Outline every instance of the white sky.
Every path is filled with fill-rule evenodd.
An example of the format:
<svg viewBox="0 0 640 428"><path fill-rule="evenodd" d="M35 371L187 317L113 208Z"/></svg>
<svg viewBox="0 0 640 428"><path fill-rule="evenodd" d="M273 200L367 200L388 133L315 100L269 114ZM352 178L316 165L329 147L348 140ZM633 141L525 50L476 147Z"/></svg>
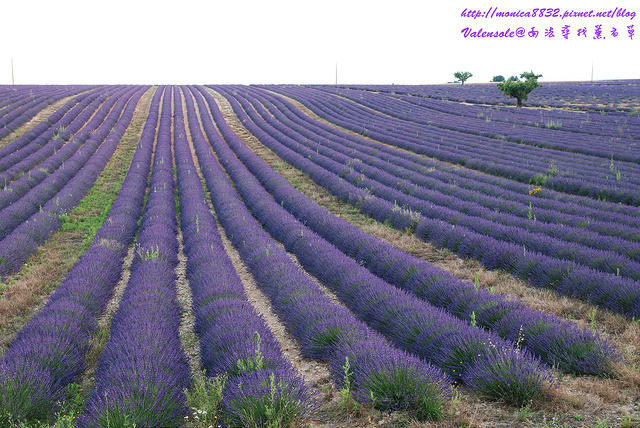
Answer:
<svg viewBox="0 0 640 428"><path fill-rule="evenodd" d="M540 81L565 80L590 80L593 60L594 79L640 79L640 6L636 0L621 0L616 2L559 0L541 3L538 7L559 7L561 14L565 9L606 11L617 6L636 13L636 18L514 18L472 19L459 16L464 9L532 10L531 2L476 0L415 1L411 0L324 0L320 1L288 0L181 0L170 3L142 0L0 0L0 84L11 84L11 61L13 57L16 84L113 84L136 83L158 84L253 83L335 83L337 62L338 83L387 84L412 84L443 83L454 80L454 71L470 71L474 75L468 82L486 82L499 73L506 77L530 70L543 75ZM529 30L534 24L540 33L537 39L466 39L460 34L463 28L494 30L523 27ZM593 40L596 24L601 24L605 40ZM561 37L560 28L571 25L569 41ZM555 39L544 38L544 28L554 27ZM587 37L577 38L578 27L587 27ZM633 41L628 36L627 25L635 25ZM618 28L618 38L610 37L611 26Z"/></svg>

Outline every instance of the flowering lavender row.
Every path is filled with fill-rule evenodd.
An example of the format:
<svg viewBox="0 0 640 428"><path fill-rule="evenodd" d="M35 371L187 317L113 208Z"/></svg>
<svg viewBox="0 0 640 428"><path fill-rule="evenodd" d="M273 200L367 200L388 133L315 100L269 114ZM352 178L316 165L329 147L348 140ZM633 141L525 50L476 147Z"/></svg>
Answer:
<svg viewBox="0 0 640 428"><path fill-rule="evenodd" d="M16 108L16 106L24 104L28 99L33 99L34 96L33 91L36 87L22 86L24 87L10 89L9 87L0 88L0 118L4 116L9 112Z"/></svg>
<svg viewBox="0 0 640 428"><path fill-rule="evenodd" d="M17 88L12 88L0 86L0 117L4 116L9 112L16 108L16 106L23 104L30 98L34 97L33 90L38 87L24 86Z"/></svg>
<svg viewBox="0 0 640 428"><path fill-rule="evenodd" d="M582 112L554 109L515 109L508 107L484 106L471 105L400 94L385 93L389 96L408 103L467 118L478 118L488 122L494 121L521 124L529 128L540 129L557 129L568 132L599 137L604 136L632 139L640 132L640 118L633 115L625 115L603 114L591 111Z"/></svg>
<svg viewBox="0 0 640 428"><path fill-rule="evenodd" d="M381 333L396 346L429 361L442 369L455 379L470 385L482 393L514 403L520 403L537 397L553 384L552 376L538 360L532 357L528 351L521 350L492 333L473 327L418 298L394 287L377 277L298 221L276 202L237 159L231 149L220 139L210 138L214 149L246 205L266 230L296 256L303 266L337 294L338 298L369 326ZM483 382L479 382L479 374L503 365L513 367L512 378L497 380L488 391ZM227 140L234 139L239 143L238 139L226 125L217 107L209 95L208 102L219 128Z"/></svg>
<svg viewBox="0 0 640 428"><path fill-rule="evenodd" d="M34 100L13 111L0 120L0 139L5 137L32 118L47 106L63 98L75 95L87 89L80 87L70 87L72 88L50 89L51 93L47 95L44 100Z"/></svg>
<svg viewBox="0 0 640 428"><path fill-rule="evenodd" d="M104 90L85 93L66 104L47 120L42 122L0 151L6 153L0 160L0 183L4 183L5 187L7 183L15 179L22 173L28 170L64 145L85 123L104 101L104 97L111 95L115 89L109 90L105 88ZM77 117L81 114L85 117L84 121L78 121ZM63 112L62 116L57 113Z"/></svg>
<svg viewBox="0 0 640 428"><path fill-rule="evenodd" d="M21 99L12 104L8 109L5 109L4 113L0 119L0 129L4 130L9 129L12 131L16 129L19 125L13 125L14 121L18 118L23 115L28 119L27 112L31 112L34 107L39 106L42 108L47 105L46 101L52 97L58 95L62 94L66 91L62 91L58 88L52 87L44 87L36 94L32 92L32 95ZM38 111L33 111L34 115ZM1 137L4 138L5 134Z"/></svg>
<svg viewBox="0 0 640 428"><path fill-rule="evenodd" d="M211 147L197 138L194 142L199 162L221 224L251 271L258 285L268 295L275 311L298 342L305 357L323 359L330 363L334 380L341 386L350 389L358 401L368 402L381 409L407 409L420 418L438 418L442 415L451 397L450 380L443 372L406 353L396 350L343 307L333 303L311 279L298 268L285 252L258 224L241 200L211 152ZM198 103L205 131L210 141L220 138L198 90L192 89ZM187 96L189 111L192 106Z"/></svg>
<svg viewBox="0 0 640 428"><path fill-rule="evenodd" d="M130 278L117 310L111 322L111 337L98 361L95 373L96 387L88 396L84 410L78 418L77 427L116 426L134 425L148 427L177 426L185 411L183 390L190 385L190 371L179 339L180 309L176 299L176 273L178 247L171 146L171 90L165 90L148 197L137 242Z"/></svg>
<svg viewBox="0 0 640 428"><path fill-rule="evenodd" d="M605 159L581 154L570 154L558 151L521 145L502 140L491 139L390 118L340 97L300 89L278 88L278 92L285 93L298 99L321 116L341 126L388 144L445 161L463 165L468 168L528 183L544 183L545 187L564 192L633 205L640 205L640 193L637 189L637 166L628 162L617 161L612 167Z"/></svg>
<svg viewBox="0 0 640 428"><path fill-rule="evenodd" d="M315 148L314 160L320 163L319 156L325 155L339 163L324 167L341 176L346 176L347 170L345 165L362 174L349 177L353 184L371 190L373 194L423 214L428 217L441 219L453 224L464 226L479 233L523 246L530 250L556 258L571 260L598 270L636 279L640 279L640 263L630 259L638 260L640 253L640 246L623 240L601 237L591 237L595 249L580 243L565 242L573 236L583 242L585 237L575 230L559 227L561 236L556 237L553 230L529 230L528 224L542 226L531 219L521 219L505 214L499 214L451 197L415 185L404 180L420 180L420 174L400 169L391 168L366 153L358 153L356 159L361 162L353 162L353 152L348 155L340 154L343 145L325 140L322 145L316 144L313 139L307 140L285 126L282 126L268 115L261 112L263 118L288 136L309 147L303 154L312 156ZM378 163L390 173L370 165ZM260 104L255 108L261 110ZM289 147L296 148L289 143Z"/></svg>
<svg viewBox="0 0 640 428"><path fill-rule="evenodd" d="M0 94L0 125L4 126L4 125L12 120L20 114L19 112L11 117L7 120L7 117L27 104L33 105L37 103L36 99L41 99L50 95L56 89L49 87L41 87L41 89L35 93L33 88L30 89L24 88L19 91L17 90L12 92L10 91Z"/></svg>
<svg viewBox="0 0 640 428"><path fill-rule="evenodd" d="M11 87L1 87L5 90L0 90L0 120L11 112L23 106L28 103L34 102L40 102L54 95L62 93L72 93L74 86L30 85L23 85Z"/></svg>
<svg viewBox="0 0 640 428"><path fill-rule="evenodd" d="M615 114L624 115L640 105L639 94L640 80L628 80L589 82L544 82L543 86L530 94L529 104L535 106L542 106L567 107L582 110L602 111ZM366 88L378 91L415 95L442 100L447 100L477 104L512 104L512 100L507 99L497 88L495 83L465 86L457 85L367 85ZM348 86L359 89L364 86Z"/></svg>
<svg viewBox="0 0 640 428"><path fill-rule="evenodd" d="M98 111L98 108L103 104L101 99L95 99L81 112L77 112L78 116L66 127L62 124L56 131L50 130L47 134L57 133L38 150L0 174L0 179L6 184L0 193L0 210L17 201L45 179L56 172L62 165L82 147L99 125L103 122L113 106L128 90L123 89L113 94ZM11 161L21 155L26 155L22 149L4 158ZM35 141L28 145L25 149L35 148ZM9 184L6 183L14 178L18 179ZM19 212L23 209L13 208ZM16 218L14 222L20 221ZM7 230L3 229L6 235Z"/></svg>
<svg viewBox="0 0 640 428"><path fill-rule="evenodd" d="M0 424L9 423L1 418L11 417L14 422L48 418L57 410L60 400L65 399L65 388L72 382L78 381L85 368L85 357L97 328L97 320L102 314L120 277L124 258L137 230L147 184L156 129L161 91L157 91L152 101L147 120L129 169L105 222L100 228L88 248L50 297L43 309L39 311L15 337L0 364Z"/></svg>
<svg viewBox="0 0 640 428"><path fill-rule="evenodd" d="M279 140L291 148L317 160L321 156L326 156L340 164L327 167L333 172L342 176L347 176L346 166L362 175L351 175L353 184L371 190L373 194L419 212L430 218L439 218L454 224L459 224L497 239L522 245L532 250L554 257L565 259L608 272L640 280L640 244L634 243L620 239L593 234L589 236L574 228L561 226L550 227L531 218L527 219L495 212L491 209L432 190L423 185L424 174L400 167L395 167L364 151L346 147L351 145L346 139L333 136L323 140L322 144L314 142L319 138L328 137L325 133L316 133L312 123L299 124L291 121L274 107L267 112L261 105L269 103L260 96L249 102L266 123L260 126L277 138L277 130L287 137ZM246 110L251 108L238 92L236 97ZM304 150L300 144L309 148Z"/></svg>
<svg viewBox="0 0 640 428"><path fill-rule="evenodd" d="M174 152L178 181L178 191L180 199L180 217L183 233L184 247L187 258L186 270L192 292L196 334L200 337L201 361L208 377L226 375L226 387L223 393L224 418L230 426L247 426L252 422L259 426L266 426L276 419L285 425L288 420L295 420L304 418L313 405L310 394L302 379L284 356L281 349L263 318L259 316L247 300L241 280L226 253L213 215L209 209L185 134L181 98L175 91ZM192 108L189 112L189 122L193 139L204 140L194 112ZM205 145L207 141L199 141L198 145Z"/></svg>
<svg viewBox="0 0 640 428"><path fill-rule="evenodd" d="M570 261L554 259L522 248L517 245L496 240L463 227L458 227L442 221L425 218L388 201L377 197L330 172L324 168L336 162L329 161L320 166L313 162L321 157L314 152L304 156L294 152L278 142L253 123L231 95L227 96L234 110L246 127L264 144L273 150L288 163L308 174L314 181L341 199L354 205L381 222L387 222L392 226L401 230L415 229L418 237L456 252L462 257L471 257L477 259L490 269L497 268L503 269L531 282L535 286L552 288L561 294L570 295L630 316L638 316L640 312L640 288L637 281L599 272Z"/></svg>
<svg viewBox="0 0 640 428"><path fill-rule="evenodd" d="M87 106L90 101L86 99L101 94L109 90L103 87L94 89L80 94L69 101L53 113L45 120L41 122L11 143L0 149L0 171L4 171L9 167L24 158L25 155L17 156L13 159L9 160L8 156L12 154L23 153L29 154L41 147L47 140L55 135L55 133L47 134L35 143L35 149L28 148L31 143L38 137L60 121L65 116L74 117ZM58 129L58 134L63 131ZM83 104L79 108L78 104ZM61 137L65 136L62 133ZM18 151L23 150L23 152Z"/></svg>
<svg viewBox="0 0 640 428"><path fill-rule="evenodd" d="M68 161L69 166L60 170L66 173L73 170L73 174L65 176L65 185L47 201L35 192L30 204L43 203L36 213L17 227L0 242L0 277L17 271L33 252L57 230L62 223L62 216L72 210L80 201L93 184L102 170L113 154L119 142L130 123L138 101L149 87L134 87L126 97L118 101L110 115L96 132L87 141L84 148ZM54 184L48 178L58 176L53 174L31 191L42 186L45 190ZM27 198L26 195L22 200L5 209L3 214ZM20 213L13 212L20 219Z"/></svg>
<svg viewBox="0 0 640 428"><path fill-rule="evenodd" d="M636 126L637 132L633 134L629 131L626 138L596 135L585 135L574 132L565 132L558 121L549 122L554 126L540 127L524 126L520 124L495 121L487 122L483 117L465 117L462 121L460 116L452 112L443 112L439 110L415 103L407 103L400 99L372 93L368 91L339 89L324 87L316 87L320 90L339 95L388 115L394 118L422 125L429 125L465 134L477 135L494 139L498 138L524 145L585 154L605 158L611 158L617 161L637 162L640 158L637 148L632 142L638 142L638 138L632 139L630 137L640 131L640 126ZM464 109L468 106L460 106Z"/></svg>
<svg viewBox="0 0 640 428"><path fill-rule="evenodd" d="M579 330L574 324L562 321L555 317L534 311L519 302L491 294L484 289L476 289L470 282L459 280L448 272L398 250L390 244L375 238L335 216L309 200L251 151L245 149L243 144L227 130L222 131L235 154L271 194L273 198L305 225L384 280L446 310L464 320L470 320L473 316L477 324L494 331L502 337L516 342L519 336L523 345L550 365L555 366L564 371L591 374L607 374L611 372L611 364L617 357L616 352L604 341L586 329ZM220 127L225 128L221 122Z"/></svg>

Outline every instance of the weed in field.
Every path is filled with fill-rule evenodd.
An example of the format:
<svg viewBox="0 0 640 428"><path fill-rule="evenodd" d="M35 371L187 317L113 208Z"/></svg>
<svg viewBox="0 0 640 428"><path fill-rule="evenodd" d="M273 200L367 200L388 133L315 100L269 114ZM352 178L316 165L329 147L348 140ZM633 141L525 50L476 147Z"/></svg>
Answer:
<svg viewBox="0 0 640 428"><path fill-rule="evenodd" d="M542 185L546 182L548 178L545 174L537 173L535 174L534 174L530 180L530 184L538 186Z"/></svg>
<svg viewBox="0 0 640 428"><path fill-rule="evenodd" d="M256 331L254 336L255 338L256 348L255 353L253 357L247 357L246 359L237 361L237 371L231 371L234 375L238 374L242 372L246 373L259 370L266 368L263 356L261 350L261 338L260 334Z"/></svg>
<svg viewBox="0 0 640 428"><path fill-rule="evenodd" d="M596 312L596 308L594 308L590 313L588 318L590 327L589 327L591 331L595 332L596 328L595 329L596 320L595 322Z"/></svg>
<svg viewBox="0 0 640 428"><path fill-rule="evenodd" d="M551 121L545 122L545 123L544 127L548 129L558 129L562 127L562 123L559 119L558 121Z"/></svg>
<svg viewBox="0 0 640 428"><path fill-rule="evenodd" d="M353 380L353 375L348 357L346 357L344 367L343 365L344 374L343 383L344 381L343 387L339 391L341 399L340 402L342 409L348 413L356 413L360 410L360 406L358 402L354 399L352 394Z"/></svg>
<svg viewBox="0 0 640 428"><path fill-rule="evenodd" d="M530 417L531 417L534 412L531 410L531 406L532 402L531 400L525 405L524 405L518 409L517 414L517 418L519 422L528 422Z"/></svg>
<svg viewBox="0 0 640 428"><path fill-rule="evenodd" d="M223 405L225 409L224 422L226 427L256 428L260 427L275 428L292 428L300 425L301 420L310 409L301 403L306 403L304 383L293 381L290 376L281 371L277 370L264 370L241 374L228 381L224 392Z"/></svg>
<svg viewBox="0 0 640 428"><path fill-rule="evenodd" d="M155 259L160 257L160 254L158 245L157 244L154 251L153 245L150 249L143 250L140 248L137 249L137 252L141 259L146 261L147 260Z"/></svg>
<svg viewBox="0 0 640 428"><path fill-rule="evenodd" d="M219 419L224 387L227 380L226 375L220 375L216 377L207 377L203 370L202 376L195 377L192 385L191 390L185 389L186 402L192 411L192 416L186 416L185 419L191 426L201 428L213 426L217 427Z"/></svg>
<svg viewBox="0 0 640 428"><path fill-rule="evenodd" d="M627 415L622 416L621 421L620 419L621 428L636 428L640 427L640 419L639 417L635 417L627 414Z"/></svg>

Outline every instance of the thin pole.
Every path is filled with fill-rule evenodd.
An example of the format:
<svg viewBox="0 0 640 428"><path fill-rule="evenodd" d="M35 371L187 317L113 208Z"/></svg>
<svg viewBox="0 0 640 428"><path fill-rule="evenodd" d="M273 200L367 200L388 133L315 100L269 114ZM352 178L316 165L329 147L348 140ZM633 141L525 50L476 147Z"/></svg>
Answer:
<svg viewBox="0 0 640 428"><path fill-rule="evenodd" d="M14 74L13 58L11 58L11 63L12 79L12 85L15 85Z"/></svg>
<svg viewBox="0 0 640 428"><path fill-rule="evenodd" d="M337 88L338 82L338 67L336 62L335 71L335 84Z"/></svg>

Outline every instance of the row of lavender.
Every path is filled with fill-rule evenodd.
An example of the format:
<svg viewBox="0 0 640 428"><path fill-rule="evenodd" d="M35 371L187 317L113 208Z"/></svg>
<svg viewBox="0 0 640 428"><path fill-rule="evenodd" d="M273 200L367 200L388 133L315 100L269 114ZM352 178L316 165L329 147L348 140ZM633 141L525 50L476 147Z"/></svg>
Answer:
<svg viewBox="0 0 640 428"><path fill-rule="evenodd" d="M638 166L633 163L618 161L612 162L608 156L600 157L529 146L505 140L473 135L446 129L442 123L430 124L390 117L375 109L379 108L389 112L377 103L358 104L362 101L357 95L357 102L326 92L336 90L326 88L322 91L298 87L275 87L277 91L297 99L322 117L334 123L377 140L418 154L461 165L471 169L527 183L541 184L554 190L637 206L640 202L640 193L638 189ZM503 126L499 133L507 136L511 126Z"/></svg>
<svg viewBox="0 0 640 428"><path fill-rule="evenodd" d="M36 86L23 86L11 88L3 85L4 86L0 86L0 117L2 117L17 107L21 101L31 98L31 100L34 96L33 90L39 88Z"/></svg>
<svg viewBox="0 0 640 428"><path fill-rule="evenodd" d="M152 101L146 124L132 162L137 167L129 169L105 222L98 231L89 247L48 300L46 304L15 337L5 355L0 362L0 422L4 425L14 422L29 420L46 419L59 409L61 400L66 399L66 389L70 383L78 381L85 369L85 359L97 329L97 323L113 293L114 288L119 280L125 256L138 228L138 221L142 211L155 137L161 91L157 91Z"/></svg>
<svg viewBox="0 0 640 428"><path fill-rule="evenodd" d="M545 120L532 126L526 123L510 120L515 116L521 116L520 109L493 109L489 120L489 110L483 107L427 99L409 96L389 96L368 91L340 90L338 93L360 103L369 104L369 100L374 102L379 100L377 109L393 117L421 124L429 124L462 133L502 139L526 145L570 152L580 153L618 160L633 162L640 160L636 144L640 139L640 118L633 116L624 116L624 122L616 117L591 113L596 124L588 122L590 132L583 132L584 113L568 112L551 113L547 112ZM579 117L580 123L568 131L568 119L576 121ZM321 90L326 90L325 86L317 88Z"/></svg>
<svg viewBox="0 0 640 428"><path fill-rule="evenodd" d="M45 98L52 94L66 92L70 94L77 89L88 90L96 86L71 85L63 86L39 85L16 85L14 86L0 85L0 119L16 109L21 107L30 102L40 98Z"/></svg>
<svg viewBox="0 0 640 428"><path fill-rule="evenodd" d="M59 228L63 220L63 216L75 207L90 188L112 155L130 123L138 101L149 87L131 87L123 90L120 98L112 100L116 104L104 109L109 113L102 123L90 134L81 148L61 167L24 195L21 199L2 210L3 231L0 243L0 275L4 276L17 271L33 252Z"/></svg>
<svg viewBox="0 0 640 428"><path fill-rule="evenodd" d="M606 374L610 372L612 362L616 359L615 352L603 341L585 329L580 331L574 325L550 316L532 311L520 303L491 294L485 289L478 289L472 284L458 279L449 273L430 264L396 249L392 245L371 236L315 204L303 195L252 152L248 150L236 139L231 146L236 156L241 160L279 204L299 220L373 273L398 288L406 290L464 320L471 320L472 316L477 324L494 331L504 338L514 341L521 340L522 344L549 364L568 372ZM273 138L252 126L252 132L264 142ZM241 115L246 125L250 125L249 118Z"/></svg>
<svg viewBox="0 0 640 428"><path fill-rule="evenodd" d="M638 95L640 86L640 80L628 80L585 82L542 82L542 87L531 93L528 105L541 106L563 107L591 111L602 111L619 115L624 115L640 106ZM477 104L504 104L511 105L513 100L507 99L497 88L495 83L490 84L456 85L369 85L365 86L351 85L346 87L362 89L364 88L387 92L416 95L441 100L447 100Z"/></svg>
<svg viewBox="0 0 640 428"><path fill-rule="evenodd" d="M38 89L26 87L19 90L11 91L7 91L4 93L0 93L1 98L0 101L0 126L4 127L23 112L39 102L54 93L60 90L56 88L46 87L43 86ZM37 91L34 93L34 89Z"/></svg>
<svg viewBox="0 0 640 428"><path fill-rule="evenodd" d="M264 143L289 162L306 172L317 182L339 197L356 205L380 221L389 222L400 229L415 228L417 235L458 252L461 256L477 258L490 268L502 268L529 280L535 285L551 287L562 293L576 296L635 317L640 309L640 288L635 280L618 276L617 270L614 274L600 272L572 261L533 252L520 245L498 240L486 234L476 232L468 228L428 217L434 211L431 202L418 205L425 214L424 216L410 209L400 207L396 201L410 200L411 196L351 171L349 166L323 156L319 151L325 147L298 134L295 140L267 124L268 115L261 116L245 103L246 113L259 125L257 132L263 131L276 138ZM313 160L313 166L300 162L301 157ZM241 106L235 105L236 113L242 116ZM452 212L454 219L460 216L459 212ZM505 227L495 224L497 230ZM234 97L241 98L237 90ZM398 185L401 178L394 177ZM334 177L329 179L326 174L330 174ZM316 170L320 166L322 173ZM477 219L481 224L485 220Z"/></svg>
<svg viewBox="0 0 640 428"><path fill-rule="evenodd" d="M29 87L19 90L23 93L28 90L30 96L12 99L12 103L1 110L0 123L0 139L4 138L35 116L39 112L49 105L59 100L95 88L90 86L77 86L65 87L38 86L36 87Z"/></svg>
<svg viewBox="0 0 640 428"><path fill-rule="evenodd" d="M344 146L375 157L421 175L420 179L416 183L470 201L476 202L494 211L506 212L525 218L530 217L529 204L534 202L536 217L544 222L575 226L613 236L619 235L631 241L640 240L640 235L637 230L640 225L640 217L636 208L615 204L599 202L587 198L568 195L548 190L531 195L531 186L508 180L454 167L438 161L394 149L383 144L354 136L318 121L310 121L308 116L290 104L268 94L253 91L251 96L268 97L267 107L272 103L278 105L288 119L307 126L312 124L315 132L326 138L338 137ZM627 225L632 227L622 230L617 230L618 225ZM303 132L305 128L293 127L297 132Z"/></svg>
<svg viewBox="0 0 640 428"><path fill-rule="evenodd" d="M603 136L633 139L640 131L640 117L633 115L605 114L593 111L579 112L569 110L553 109L531 109L525 108L517 109L501 106L472 105L392 92L382 91L385 95L409 104L425 107L429 109L462 117L482 119L487 122L495 121L523 125L528 131L533 128L554 129L585 135L591 135L602 140Z"/></svg>
<svg viewBox="0 0 640 428"><path fill-rule="evenodd" d="M514 181L451 166L445 163L394 149L383 144L360 138L340 131L319 121L312 121L313 125L322 132L339 136L348 147L364 147L366 152L387 161L422 174L431 187L439 181L445 185L438 190L450 192L455 192L458 187L475 191L463 193L470 200L482 200L482 204L492 209L516 214L522 217L529 217L528 207L530 202L535 202L537 215L542 220L550 222L574 225L578 224L584 228L594 228L601 233L614 228L611 224L600 227L594 225L601 219L611 223L628 225L634 228L622 233L634 235L633 241L640 239L636 230L640 223L640 216L636 208L623 205L594 201L590 199L561 193L546 189L542 192L535 193L535 198L531 198L531 186ZM296 116L295 120L309 122L309 117L287 103L280 103L277 99L270 97L270 103L274 100L283 105ZM557 213L565 213L570 215L558 218ZM552 212L551 216L547 216L547 211ZM542 213L537 208L543 208Z"/></svg>

